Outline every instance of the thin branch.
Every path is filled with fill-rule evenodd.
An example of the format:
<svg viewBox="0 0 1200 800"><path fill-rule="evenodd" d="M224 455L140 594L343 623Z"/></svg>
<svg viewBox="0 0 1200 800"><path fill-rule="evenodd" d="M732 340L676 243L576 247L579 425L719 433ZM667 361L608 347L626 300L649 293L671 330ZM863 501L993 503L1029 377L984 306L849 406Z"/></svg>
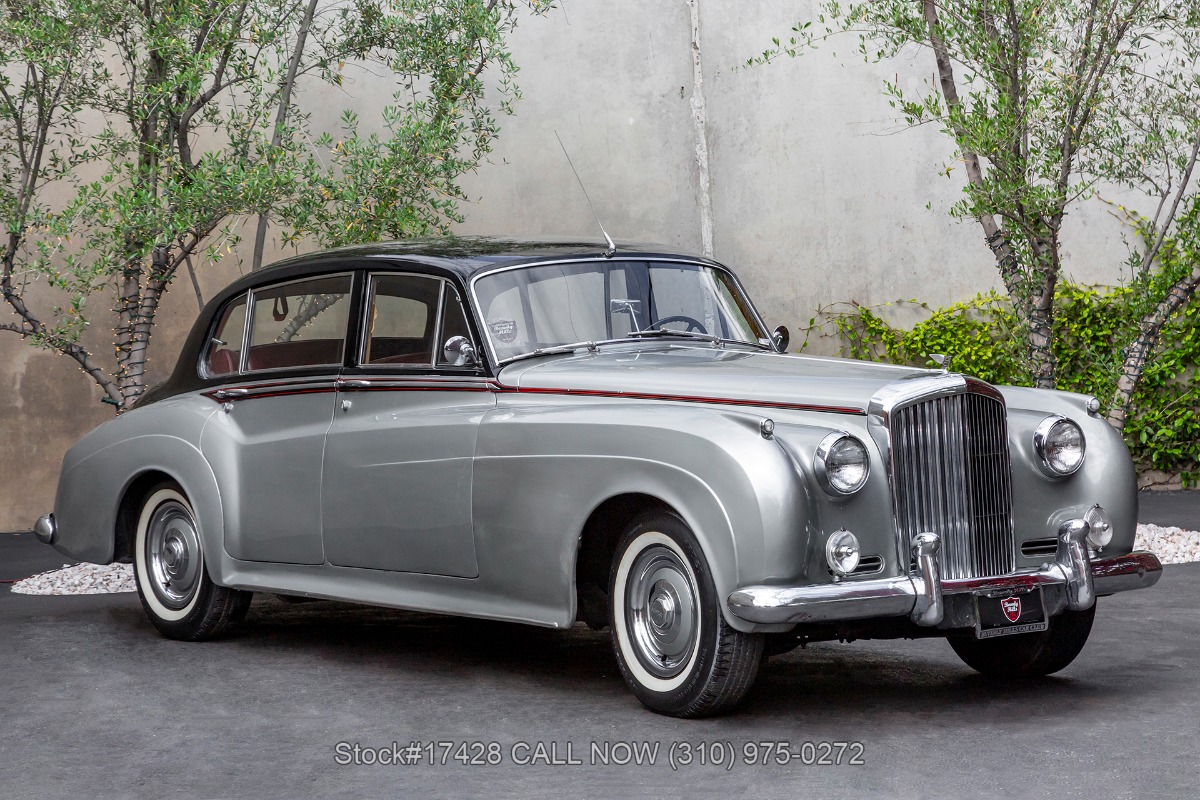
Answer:
<svg viewBox="0 0 1200 800"><path fill-rule="evenodd" d="M1162 247L1168 232L1173 223L1184 195L1189 186L1193 171L1200 153L1200 133L1198 133L1188 160L1186 168L1178 187L1170 210L1165 218L1160 223L1156 222L1158 229L1158 234L1154 242L1144 255L1142 267L1143 272L1148 271L1153 261L1157 256Z"/></svg>
<svg viewBox="0 0 1200 800"><path fill-rule="evenodd" d="M187 269L195 294L199 310L202 311L204 307L204 300L191 257L190 252L185 255L185 261Z"/></svg>

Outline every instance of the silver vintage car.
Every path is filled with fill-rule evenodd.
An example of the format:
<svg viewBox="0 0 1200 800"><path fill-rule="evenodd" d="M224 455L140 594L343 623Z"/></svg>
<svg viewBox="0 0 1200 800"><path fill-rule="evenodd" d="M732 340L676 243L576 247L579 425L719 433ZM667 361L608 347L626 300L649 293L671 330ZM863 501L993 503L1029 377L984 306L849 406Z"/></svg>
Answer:
<svg viewBox="0 0 1200 800"><path fill-rule="evenodd" d="M1097 597L1155 584L1162 566L1150 552L1132 552L1137 504L1134 469L1123 443L1088 396L990 385L954 372L787 355L787 329L769 332L733 273L715 262L650 246L449 238L324 252L291 259L239 279L211 302L197 320L172 376L130 410L86 435L65 456L54 512L37 521L38 536L74 559L133 562L144 612L165 636L191 641L217 636L242 620L256 591L553 626L609 626L619 669L638 700L655 711L688 718L727 711L748 694L763 657L810 641L892 637L944 637L966 664L990 676L1019 679L1060 671L1080 653L1090 632Z"/></svg>

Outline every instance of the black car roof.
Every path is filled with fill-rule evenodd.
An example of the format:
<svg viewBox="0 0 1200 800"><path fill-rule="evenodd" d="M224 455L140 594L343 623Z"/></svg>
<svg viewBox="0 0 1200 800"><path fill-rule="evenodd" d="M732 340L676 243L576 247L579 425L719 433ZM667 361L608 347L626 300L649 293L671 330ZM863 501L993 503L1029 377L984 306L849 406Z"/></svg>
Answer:
<svg viewBox="0 0 1200 800"><path fill-rule="evenodd" d="M372 259L394 257L410 264L430 267L431 271L455 274L465 282L481 272L512 265L565 258L602 258L607 245L601 240L555 237L514 238L483 236L455 236L403 240L322 250L275 262L243 277L231 284L223 294L297 274L310 272L313 266L335 260ZM634 256L658 257L667 256L692 258L707 261L699 256L667 246L632 242L617 242L617 255L625 257Z"/></svg>

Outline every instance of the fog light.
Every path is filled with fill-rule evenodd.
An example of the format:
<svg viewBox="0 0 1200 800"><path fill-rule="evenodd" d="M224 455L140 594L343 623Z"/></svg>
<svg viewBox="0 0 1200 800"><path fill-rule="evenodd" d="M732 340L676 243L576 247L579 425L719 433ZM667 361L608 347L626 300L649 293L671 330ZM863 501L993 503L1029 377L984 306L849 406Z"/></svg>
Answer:
<svg viewBox="0 0 1200 800"><path fill-rule="evenodd" d="M825 550L828 566L836 576L844 576L850 574L858 565L860 557L860 549L858 540L852 533L844 529L840 529L832 534L827 541Z"/></svg>
<svg viewBox="0 0 1200 800"><path fill-rule="evenodd" d="M1091 526L1087 539L1090 546L1097 551L1101 550L1111 542L1112 536L1112 523L1110 514L1101 505L1097 504L1087 511L1083 519Z"/></svg>

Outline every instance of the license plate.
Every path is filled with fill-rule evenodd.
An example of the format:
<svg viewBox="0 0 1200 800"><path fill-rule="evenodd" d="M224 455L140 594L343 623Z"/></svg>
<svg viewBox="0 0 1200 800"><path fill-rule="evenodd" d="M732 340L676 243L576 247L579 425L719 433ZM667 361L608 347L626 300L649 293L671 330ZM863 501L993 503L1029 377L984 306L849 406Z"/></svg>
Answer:
<svg viewBox="0 0 1200 800"><path fill-rule="evenodd" d="M1035 588L1013 591L979 593L975 595L976 615L976 637L980 639L1048 630L1041 589Z"/></svg>

